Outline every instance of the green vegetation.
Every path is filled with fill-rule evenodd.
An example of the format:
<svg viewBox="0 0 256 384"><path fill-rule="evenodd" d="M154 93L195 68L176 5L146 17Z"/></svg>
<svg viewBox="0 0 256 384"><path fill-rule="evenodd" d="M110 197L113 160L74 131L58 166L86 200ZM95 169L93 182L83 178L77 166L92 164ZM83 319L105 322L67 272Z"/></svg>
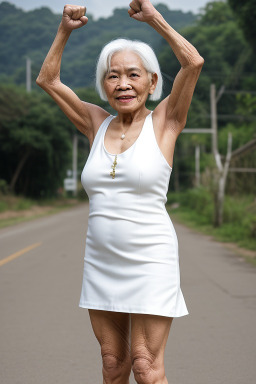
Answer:
<svg viewBox="0 0 256 384"><path fill-rule="evenodd" d="M17 8L7 2L1 2L0 7L0 34L1 38L0 45L1 56L0 67L0 82L12 81L18 84L25 84L25 75L26 57L30 57L33 63L32 79L35 88L35 80L45 57L51 45L61 19L62 8L57 16L45 7L27 12ZM161 38L154 30L144 23L139 23L129 17L126 9L119 8L115 10L111 17L94 20L92 16L88 15L89 21L86 27L72 33L64 52L62 70L62 81L68 85L77 88L94 85L95 62L103 45L114 38L124 37L134 39L140 39L150 44L157 52L161 46ZM170 11L167 6L160 4L158 9L175 29L180 29L195 22L196 16L190 12L186 13L179 11Z"/></svg>
<svg viewBox="0 0 256 384"><path fill-rule="evenodd" d="M89 150L88 142L83 135L76 131L70 122L54 102L45 94L37 92L26 93L23 88L12 85L0 85L0 140L1 144L0 155L0 191L7 193L8 189L12 192L36 198L43 198L56 196L59 188L63 186L63 180L66 176L66 171L72 166L72 137L75 132L82 139L79 144L81 149L79 153L79 171L83 166ZM77 90L79 96L93 100L100 105L104 105L92 89Z"/></svg>
<svg viewBox="0 0 256 384"><path fill-rule="evenodd" d="M224 210L223 225L218 228L214 228L212 223L214 210L213 204L213 200L209 191L204 188L199 188L180 193L168 193L168 210L171 217L176 218L182 222L202 231L214 237L219 240L226 242L232 242L236 243L240 246L252 250L256 250L256 201L254 196L241 196L237 197L227 196L224 205ZM176 203L180 204L178 208L172 210L171 206Z"/></svg>
<svg viewBox="0 0 256 384"><path fill-rule="evenodd" d="M85 199L85 195L80 192L78 198L73 198L65 196L59 196L58 198L44 199L39 200L30 199L20 196L8 195L4 195L0 193L0 228L1 228L27 221L40 217L51 214L57 213L65 209L81 204Z"/></svg>
<svg viewBox="0 0 256 384"><path fill-rule="evenodd" d="M239 24L243 30L244 34L250 43L254 50L256 50L256 29L255 25L256 13L255 0L238 1L236 0L228 0L229 3L231 7L235 13L238 19Z"/></svg>
<svg viewBox="0 0 256 384"><path fill-rule="evenodd" d="M217 92L225 85L225 90L218 103L218 143L220 154L226 154L228 132L232 132L233 138L232 150L234 150L255 137L255 122L256 116L254 91L256 91L256 51L252 49L238 24L237 20L228 4L221 1L208 3L194 25L183 28L181 32L183 36L193 43L205 60L204 66L198 81L189 112L186 126L190 128L211 128L210 91L210 84L215 83ZM180 136L177 142L174 160L174 174L171 180L171 189L178 191L190 188L193 184L195 163L194 158L196 145L200 145L201 153L201 172L205 172L208 167L212 167L211 144L211 139L210 135L185 134ZM179 69L180 65L166 43L163 43L159 58L163 73L174 78ZM232 193L255 193L256 179L255 174L250 174L250 181L248 185L248 174L233 174ZM254 151L254 155L241 159L241 167L256 167L256 156ZM165 96L170 91L171 83L165 86ZM240 90L252 91L252 94L239 93Z"/></svg>
<svg viewBox="0 0 256 384"><path fill-rule="evenodd" d="M68 120L52 100L37 87L35 81L45 56L55 36L61 18L46 7L29 12L25 12L6 2L0 2L0 47L1 51L0 72L0 190L0 213L9 209L22 211L34 208L34 199L44 202L46 198L58 198L67 170L72 166L72 138L75 133L79 135L78 162L78 171L80 175L89 152L88 141ZM228 132L232 132L234 150L255 138L256 102L256 90L255 9L253 0L239 2L209 1L200 15L171 10L165 5L159 3L158 8L169 23L194 45L206 60L197 85L188 116L187 128L211 128L209 86L215 82L217 90L225 85L225 90L218 103L218 145L220 153L225 155ZM169 199L180 203L175 215L227 241L235 241L248 248L255 248L255 204L253 197L256 191L256 173L230 173L227 182L227 195L224 208L224 225L217 229L212 227L213 207L212 181L216 166L211 151L211 135L181 134L176 145L173 172L170 184L171 193ZM97 57L103 44L114 38L123 37L145 41L154 48L158 56L164 78L164 98L170 91L175 77L180 68L180 64L164 40L151 28L128 17L127 9L115 9L112 17L95 20L90 16L87 26L72 33L64 52L61 75L62 81L73 88L81 99L100 105L112 113L107 104L100 100L94 89L94 76ZM256 168L256 151L251 151L233 161L231 167ZM202 189L191 190L195 177L195 145L201 145L200 168ZM32 59L32 93L25 93L25 78L26 56ZM24 197L10 208L6 199L10 192ZM154 109L155 103L147 103L150 109ZM84 192L80 191L80 195L84 198Z"/></svg>
<svg viewBox="0 0 256 384"><path fill-rule="evenodd" d="M0 86L0 114L1 118L0 127L0 140L1 144L0 159L0 170L1 178L7 181L11 191L21 193L27 196L40 197L52 196L62 182L67 163L70 158L71 148L70 134L71 130L70 125L62 113L59 113L58 109L49 99L36 92L27 95L23 89L13 86Z"/></svg>
<svg viewBox="0 0 256 384"><path fill-rule="evenodd" d="M76 130L50 98L46 95L33 83L34 92L27 94L24 89L25 77L25 57L30 56L33 62L33 80L35 80L43 60L54 38L61 15L56 15L46 8L25 12L3 1L0 5L0 32L1 36L0 89L0 139L2 144L0 151L0 179L5 180L10 190L16 193L38 198L56 195L58 188L62 186L67 169L71 168L72 136ZM223 85L234 93L241 89L256 91L256 55L246 40L233 13L227 3L220 1L208 3L200 16L169 10L167 6L159 4L158 8L167 20L195 45L206 61L199 79L188 116L187 127L210 127L210 111L209 92L210 84L214 82L218 89ZM106 103L101 102L93 88L83 87L93 84L96 58L103 44L113 38L122 36L141 39L151 44L156 50L165 79L164 96L170 92L173 80L180 67L179 63L164 40L151 28L128 17L126 9L116 9L111 17L94 21L92 17L85 28L73 32L64 53L62 69L62 79L67 85L80 88L74 89L82 99L108 108ZM219 149L223 155L226 150L227 134L230 130L233 135L233 150L252 139L255 134L255 96L248 94L224 93L218 104ZM177 191L191 188L194 182L194 147L200 143L201 151L201 172L212 166L211 147L211 139L209 135L180 135L176 147L174 161L174 174L169 188ZM255 174L247 184L248 174L234 174L232 178L232 193L255 193ZM88 141L78 132L81 138L79 142L79 162L78 171L81 172L89 151ZM255 167L256 157L252 155L249 159L238 159L246 166Z"/></svg>

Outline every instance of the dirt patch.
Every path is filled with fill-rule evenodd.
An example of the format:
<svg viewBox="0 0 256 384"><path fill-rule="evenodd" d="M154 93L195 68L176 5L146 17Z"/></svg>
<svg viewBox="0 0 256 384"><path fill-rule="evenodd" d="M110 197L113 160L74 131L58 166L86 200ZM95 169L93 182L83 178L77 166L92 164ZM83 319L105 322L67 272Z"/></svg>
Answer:
<svg viewBox="0 0 256 384"><path fill-rule="evenodd" d="M250 250L248 250L244 248L242 248L233 243L222 243L224 246L236 253L240 255L249 259L256 260L256 251Z"/></svg>
<svg viewBox="0 0 256 384"><path fill-rule="evenodd" d="M0 221L5 220L19 218L24 218L24 219L36 216L38 216L46 214L56 209L56 210L61 209L68 208L82 203L79 200L75 199L67 199L63 200L55 201L54 204L50 205L33 205L29 208L20 210L10 209L0 213ZM13 198L13 199L15 203L17 199Z"/></svg>
<svg viewBox="0 0 256 384"><path fill-rule="evenodd" d="M0 220L3 220L15 218L25 217L25 218L46 213L52 209L54 208L50 206L34 206L27 210L22 210L18 211L8 210L1 213L0 214Z"/></svg>

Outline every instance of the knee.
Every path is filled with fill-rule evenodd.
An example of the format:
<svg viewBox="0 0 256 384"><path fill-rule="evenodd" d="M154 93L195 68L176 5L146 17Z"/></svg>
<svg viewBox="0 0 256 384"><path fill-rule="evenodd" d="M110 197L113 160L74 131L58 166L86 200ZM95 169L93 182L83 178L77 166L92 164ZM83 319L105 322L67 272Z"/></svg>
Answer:
<svg viewBox="0 0 256 384"><path fill-rule="evenodd" d="M153 368L151 368L153 364L152 363L148 358L144 357L138 357L133 360L132 368L135 375L140 376L147 376L151 370Z"/></svg>
<svg viewBox="0 0 256 384"><path fill-rule="evenodd" d="M158 360L151 357L153 356L138 356L133 359L132 364L132 368L136 382L139 384L153 384L162 382L161 380L165 378L164 366L157 361Z"/></svg>
<svg viewBox="0 0 256 384"><path fill-rule="evenodd" d="M115 379L124 377L129 376L131 369L131 364L128 358L122 359L112 354L108 353L102 355L103 371L103 376L111 380L115 380Z"/></svg>
<svg viewBox="0 0 256 384"><path fill-rule="evenodd" d="M120 369L121 367L121 363L119 359L115 356L110 354L106 354L102 356L103 369L107 372L114 372Z"/></svg>

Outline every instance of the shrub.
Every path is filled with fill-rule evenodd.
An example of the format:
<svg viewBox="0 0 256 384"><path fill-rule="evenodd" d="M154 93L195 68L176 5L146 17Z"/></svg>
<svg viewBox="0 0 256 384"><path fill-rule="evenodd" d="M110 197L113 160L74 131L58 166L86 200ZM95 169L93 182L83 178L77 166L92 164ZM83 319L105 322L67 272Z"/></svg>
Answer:
<svg viewBox="0 0 256 384"><path fill-rule="evenodd" d="M0 200L0 212L3 212L7 210L8 209L8 205L7 202L3 201Z"/></svg>
<svg viewBox="0 0 256 384"><path fill-rule="evenodd" d="M23 210L30 209L34 204L35 203L31 200L27 199L21 199L15 204L14 209L15 210Z"/></svg>
<svg viewBox="0 0 256 384"><path fill-rule="evenodd" d="M2 179L0 179L0 193L5 194L8 192L8 185L6 181Z"/></svg>

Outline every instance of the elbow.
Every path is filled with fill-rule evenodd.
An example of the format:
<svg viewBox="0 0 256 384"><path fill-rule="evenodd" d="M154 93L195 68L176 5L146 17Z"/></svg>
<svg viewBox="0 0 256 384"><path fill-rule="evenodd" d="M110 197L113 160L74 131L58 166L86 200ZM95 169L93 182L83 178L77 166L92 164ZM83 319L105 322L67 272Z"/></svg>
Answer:
<svg viewBox="0 0 256 384"><path fill-rule="evenodd" d="M42 88L42 80L40 76L41 75L39 75L36 80L36 84L40 87Z"/></svg>
<svg viewBox="0 0 256 384"><path fill-rule="evenodd" d="M201 68L203 66L205 61L203 57L201 55L199 58L199 64Z"/></svg>
<svg viewBox="0 0 256 384"><path fill-rule="evenodd" d="M47 87L47 83L42 76L42 75L39 74L36 80L36 84L43 89L46 89Z"/></svg>
<svg viewBox="0 0 256 384"><path fill-rule="evenodd" d="M204 64L204 58L198 54L199 55L194 56L191 61L190 63L190 67L194 69L201 69Z"/></svg>
<svg viewBox="0 0 256 384"><path fill-rule="evenodd" d="M204 58L199 55L195 57L188 63L185 68L190 72L195 73L196 73L200 72L202 68L204 63Z"/></svg>
<svg viewBox="0 0 256 384"><path fill-rule="evenodd" d="M204 58L198 54L199 55L195 55L192 57L190 57L186 64L186 65L183 66L184 69L195 72L196 70L196 72L201 70L203 66L204 62Z"/></svg>
<svg viewBox="0 0 256 384"><path fill-rule="evenodd" d="M198 55L193 61L192 65L196 68L202 68L204 64L204 58L202 56Z"/></svg>
<svg viewBox="0 0 256 384"><path fill-rule="evenodd" d="M54 83L54 82L47 81L49 80L47 79L41 75L39 74L36 80L36 84L45 91L48 92L49 92L52 87L53 89Z"/></svg>

